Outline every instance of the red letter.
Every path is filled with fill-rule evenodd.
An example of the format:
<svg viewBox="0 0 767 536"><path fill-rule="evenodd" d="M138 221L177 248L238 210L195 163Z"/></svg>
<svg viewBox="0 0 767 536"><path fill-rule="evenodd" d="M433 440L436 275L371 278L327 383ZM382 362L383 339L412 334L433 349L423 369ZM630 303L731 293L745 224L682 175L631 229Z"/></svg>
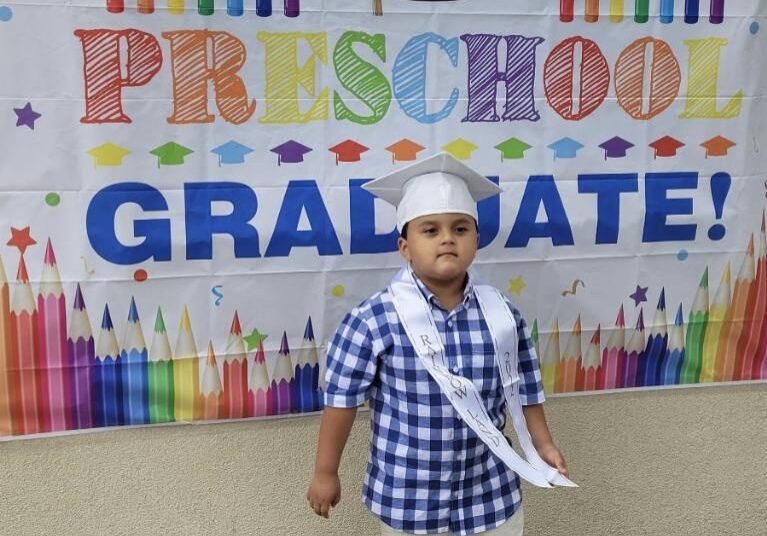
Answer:
<svg viewBox="0 0 767 536"><path fill-rule="evenodd" d="M86 115L80 119L82 123L130 123L131 119L123 113L121 98L122 88L140 86L148 83L159 70L162 64L162 53L158 42L151 34L134 29L122 30L98 30L75 30L75 35L80 38L83 49ZM125 63L125 78L121 74L120 38L127 42L127 59Z"/></svg>

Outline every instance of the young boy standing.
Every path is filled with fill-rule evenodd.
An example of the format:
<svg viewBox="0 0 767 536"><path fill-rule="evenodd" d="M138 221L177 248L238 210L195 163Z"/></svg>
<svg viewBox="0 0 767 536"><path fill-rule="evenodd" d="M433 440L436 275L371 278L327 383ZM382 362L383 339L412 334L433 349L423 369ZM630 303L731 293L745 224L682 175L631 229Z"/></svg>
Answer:
<svg viewBox="0 0 767 536"><path fill-rule="evenodd" d="M314 475L306 496L314 512L325 517L340 500L339 462L359 405L369 400L371 408L370 450L363 490L363 501L382 522L381 533L522 535L523 521L519 476L538 486L571 485L566 464L549 433L542 406L544 398L538 362L523 318L500 292L479 280L470 268L479 245L476 203L501 191L494 183L446 154L440 154L365 184L364 188L397 207L398 247L407 264L388 286L345 315L328 348L325 400ZM519 456L502 434L508 408L527 460Z"/></svg>

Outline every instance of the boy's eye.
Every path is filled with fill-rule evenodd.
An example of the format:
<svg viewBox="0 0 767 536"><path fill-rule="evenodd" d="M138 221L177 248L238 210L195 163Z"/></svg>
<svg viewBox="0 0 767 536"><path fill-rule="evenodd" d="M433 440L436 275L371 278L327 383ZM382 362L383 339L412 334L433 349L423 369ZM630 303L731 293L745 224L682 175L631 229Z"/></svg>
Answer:
<svg viewBox="0 0 767 536"><path fill-rule="evenodd" d="M462 226L461 226L456 229L458 233L463 233L468 231L468 227Z"/></svg>

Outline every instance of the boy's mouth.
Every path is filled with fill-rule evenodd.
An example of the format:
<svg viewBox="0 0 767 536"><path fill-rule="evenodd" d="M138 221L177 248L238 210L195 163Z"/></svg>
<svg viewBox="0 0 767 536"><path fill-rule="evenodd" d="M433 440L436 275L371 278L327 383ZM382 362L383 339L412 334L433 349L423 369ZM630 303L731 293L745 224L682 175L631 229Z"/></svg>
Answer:
<svg viewBox="0 0 767 536"><path fill-rule="evenodd" d="M453 252L446 252L438 254L438 258L446 256L456 257L457 259L457 254Z"/></svg>

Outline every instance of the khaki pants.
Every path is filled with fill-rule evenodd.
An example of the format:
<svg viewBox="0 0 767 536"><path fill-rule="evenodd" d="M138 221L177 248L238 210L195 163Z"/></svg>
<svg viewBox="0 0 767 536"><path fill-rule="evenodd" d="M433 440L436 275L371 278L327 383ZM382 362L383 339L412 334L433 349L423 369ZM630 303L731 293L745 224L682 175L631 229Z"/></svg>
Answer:
<svg viewBox="0 0 767 536"><path fill-rule="evenodd" d="M524 524L524 511L521 505L515 514L504 523L497 528L481 533L484 536L522 536ZM381 536L400 536L403 534L412 534L397 531L389 527L381 522ZM453 533L441 533L447 536Z"/></svg>

